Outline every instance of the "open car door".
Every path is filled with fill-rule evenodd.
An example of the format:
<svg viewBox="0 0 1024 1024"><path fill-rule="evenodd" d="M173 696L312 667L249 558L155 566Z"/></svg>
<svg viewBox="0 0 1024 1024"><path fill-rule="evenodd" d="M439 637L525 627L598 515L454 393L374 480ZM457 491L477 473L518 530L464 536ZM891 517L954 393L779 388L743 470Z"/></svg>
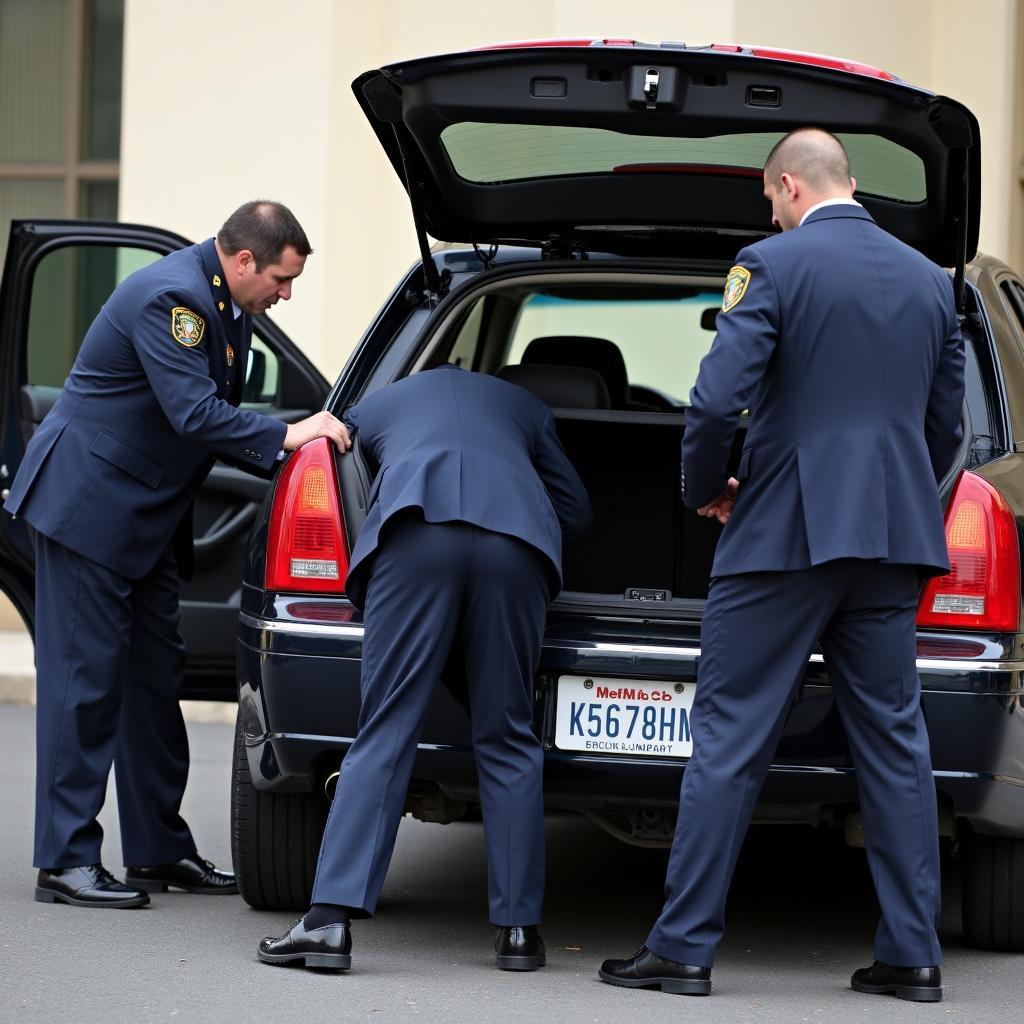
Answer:
<svg viewBox="0 0 1024 1024"><path fill-rule="evenodd" d="M87 328L116 285L133 271L191 243L177 234L143 226L111 223L42 220L13 222L0 287L0 397L3 401L0 428L0 494L5 498L30 437L58 397ZM187 648L185 697L235 699L234 663L243 558L248 534L270 482L218 461L195 497L195 574L181 586L181 631ZM278 328L264 316L254 319L254 334L241 405L290 423L323 407L329 383ZM11 599L31 630L34 618L34 535L28 523L5 514L0 515L0 587Z"/></svg>

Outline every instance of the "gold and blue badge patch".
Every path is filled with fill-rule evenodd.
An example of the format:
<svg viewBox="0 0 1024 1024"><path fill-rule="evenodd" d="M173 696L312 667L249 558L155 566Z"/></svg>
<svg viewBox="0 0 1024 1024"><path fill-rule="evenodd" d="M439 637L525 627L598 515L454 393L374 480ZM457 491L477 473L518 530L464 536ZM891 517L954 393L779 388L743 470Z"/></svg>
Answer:
<svg viewBox="0 0 1024 1024"><path fill-rule="evenodd" d="M205 328L205 322L202 317L186 307L174 307L171 312L171 333L175 340L185 347L193 347L199 344L203 336Z"/></svg>
<svg viewBox="0 0 1024 1024"><path fill-rule="evenodd" d="M743 297L748 286L751 276L750 272L744 267L736 265L730 271L727 277L724 290L722 312L728 312L738 304Z"/></svg>

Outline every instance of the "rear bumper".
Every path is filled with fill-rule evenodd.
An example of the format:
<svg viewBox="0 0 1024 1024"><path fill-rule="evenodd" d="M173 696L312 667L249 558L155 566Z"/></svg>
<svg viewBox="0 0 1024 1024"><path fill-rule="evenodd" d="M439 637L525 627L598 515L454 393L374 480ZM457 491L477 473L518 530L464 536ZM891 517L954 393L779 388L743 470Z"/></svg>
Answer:
<svg viewBox="0 0 1024 1024"><path fill-rule="evenodd" d="M239 704L252 775L257 787L279 791L308 790L336 768L355 733L359 707L359 677L363 627L352 609L340 603L337 612L352 621L299 621L286 615L241 613L238 652ZM1024 714L1022 710L1024 659L1020 637L920 636L918 664L937 789L958 816L983 832L1024 836ZM695 682L700 654L697 627L669 627L677 634L691 628L692 637L667 637L647 627L649 635L641 644L623 637L638 624L587 626L587 639L580 639L580 621L547 630L536 694L537 728L546 746L545 791L549 807L589 810L628 807L675 807L685 761L584 754L554 748L550 693L556 677L565 673L684 682ZM779 808L780 819L811 820L813 809L857 804L856 780L821 654L809 660L802 696L794 708L761 797L761 805ZM455 663L431 705L413 775L436 783L455 797L472 795L476 782L469 736L468 712Z"/></svg>

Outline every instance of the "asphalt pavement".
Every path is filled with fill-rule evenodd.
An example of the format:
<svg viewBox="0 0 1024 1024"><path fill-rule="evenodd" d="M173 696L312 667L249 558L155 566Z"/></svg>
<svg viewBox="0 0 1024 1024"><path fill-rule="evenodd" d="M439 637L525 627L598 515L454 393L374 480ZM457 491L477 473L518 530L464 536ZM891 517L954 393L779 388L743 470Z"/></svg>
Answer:
<svg viewBox="0 0 1024 1024"><path fill-rule="evenodd" d="M708 999L617 989L598 982L595 970L605 957L628 955L640 945L660 905L666 853L623 846L578 817L551 817L548 822L548 884L544 927L549 965L535 973L502 973L493 968L492 931L486 921L486 877L481 824L428 825L405 818L377 918L354 925L353 971L344 975L265 966L254 957L259 937L283 932L297 915L253 911L238 897L205 897L172 892L154 894L151 907L139 910L90 910L34 902L31 857L34 745L32 708L0 704L0 973L1 1024L192 1022L275 1021L464 1022L499 1021L562 1024L618 1022L801 1022L1006 1021L1015 1015L1021 957L970 950L964 945L959 922L957 869L947 866L944 878L945 1002L916 1005L852 992L847 985L851 970L870 961L876 906L862 851L846 848L838 835L790 827L757 829L745 847L729 903L728 926ZM232 734L228 725L189 722L193 769L183 808L203 855L224 866L229 863L229 771ZM113 789L102 813L105 864L117 873L122 868Z"/></svg>

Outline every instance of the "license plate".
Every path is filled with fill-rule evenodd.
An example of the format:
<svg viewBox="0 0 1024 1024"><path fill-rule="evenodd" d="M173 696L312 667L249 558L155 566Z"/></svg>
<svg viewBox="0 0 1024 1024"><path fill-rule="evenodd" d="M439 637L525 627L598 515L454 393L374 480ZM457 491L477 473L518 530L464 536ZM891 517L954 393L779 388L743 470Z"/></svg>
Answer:
<svg viewBox="0 0 1024 1024"><path fill-rule="evenodd" d="M563 675L557 680L555 745L561 749L593 753L664 757L689 757L693 748L689 721L697 684L690 682L684 684L592 676Z"/></svg>

